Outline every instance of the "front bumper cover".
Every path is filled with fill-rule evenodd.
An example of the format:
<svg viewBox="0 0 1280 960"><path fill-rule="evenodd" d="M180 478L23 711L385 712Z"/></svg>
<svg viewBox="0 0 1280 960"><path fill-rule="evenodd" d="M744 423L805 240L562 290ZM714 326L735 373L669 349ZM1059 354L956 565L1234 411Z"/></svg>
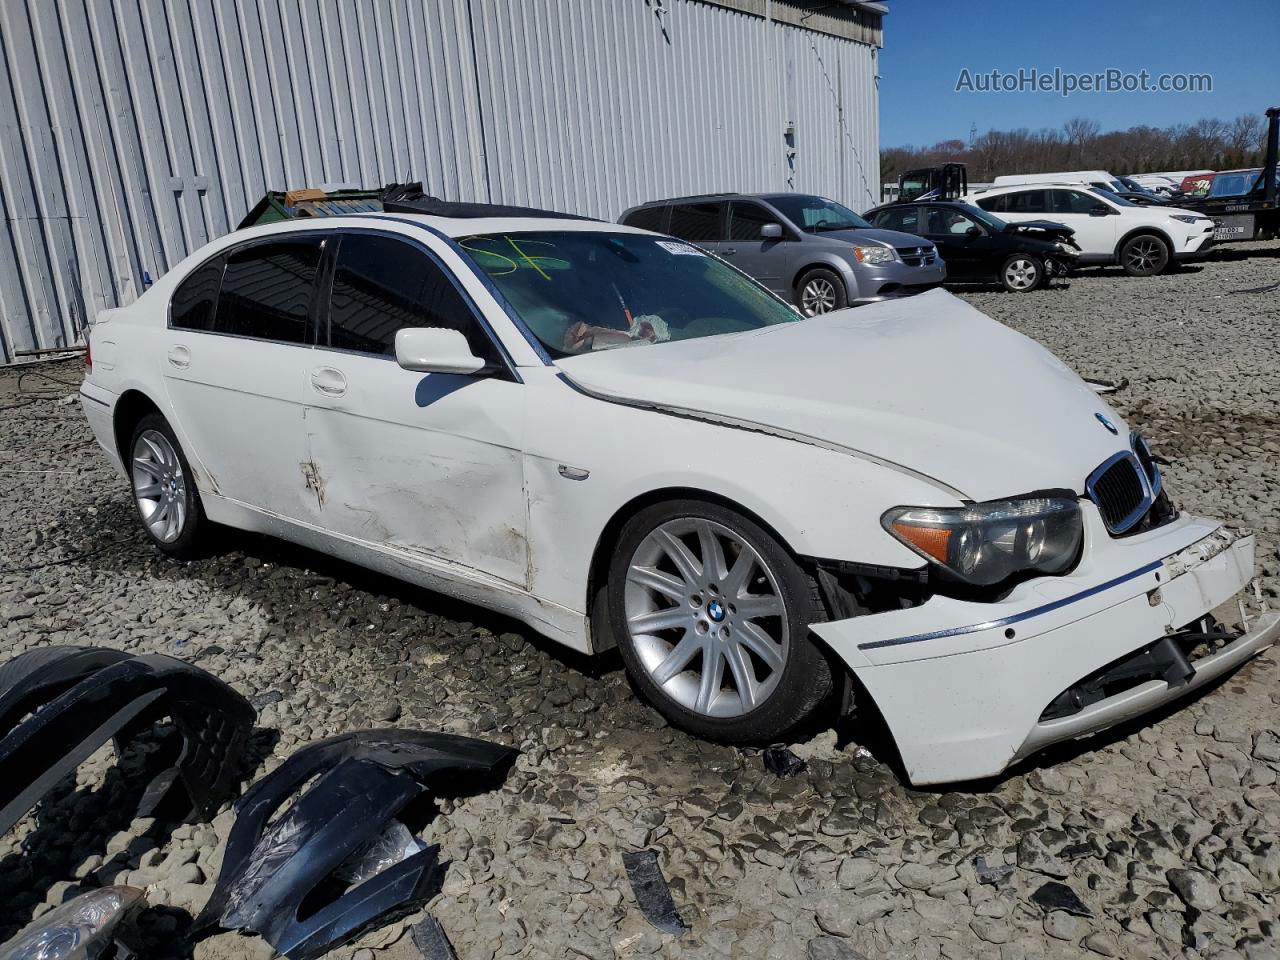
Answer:
<svg viewBox="0 0 1280 960"><path fill-rule="evenodd" d="M1239 593L1254 576L1254 537L1225 530L1215 522L1187 516L1148 533L1116 541L1107 537L1095 509L1086 508L1086 543L1106 542L1103 550L1086 549L1085 560L1071 575L1028 581L997 603L976 603L937 596L914 608L813 625L812 629L844 660L869 692L892 732L909 779L916 784L969 780L998 774L1013 763L1053 743L1095 733L1193 691L1247 660L1280 637L1280 612L1256 616L1243 635L1210 656L1192 662L1196 675L1175 687L1161 680L1146 681L1059 719L1041 720L1046 707L1064 690L1108 664L1188 625Z"/></svg>
<svg viewBox="0 0 1280 960"><path fill-rule="evenodd" d="M168 716L182 736L182 747L175 763L152 780L143 794L139 816L150 816L180 787L195 816L207 821L237 788L240 767L255 717L254 710L242 696L218 678L191 664L163 655L134 656L118 650L70 645L38 648L17 656L0 668L0 835L13 827L53 786L109 740L115 740L117 751L139 731Z"/></svg>

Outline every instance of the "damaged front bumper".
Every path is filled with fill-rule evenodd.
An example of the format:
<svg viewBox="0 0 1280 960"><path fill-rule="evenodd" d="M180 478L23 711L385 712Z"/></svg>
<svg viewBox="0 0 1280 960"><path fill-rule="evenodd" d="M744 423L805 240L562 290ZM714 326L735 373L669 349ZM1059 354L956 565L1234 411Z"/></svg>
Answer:
<svg viewBox="0 0 1280 960"><path fill-rule="evenodd" d="M1200 688L1248 659L1280 637L1280 612L1245 614L1243 632L1224 641L1213 634L1213 650L1188 642L1190 674L1169 659L1177 659L1161 638L1187 639L1208 614L1248 587L1254 572L1254 536L1230 532L1214 521L1186 516L1146 534L1110 540L1095 510L1086 510L1086 541L1106 548L1087 551L1079 567L1068 576L1043 578L1021 584L1000 602L980 603L936 596L916 607L815 625L811 629L842 657L873 698L891 730L910 781L919 785L994 776L1015 762L1054 743L1095 733ZM1154 664L1144 677L1142 663Z"/></svg>

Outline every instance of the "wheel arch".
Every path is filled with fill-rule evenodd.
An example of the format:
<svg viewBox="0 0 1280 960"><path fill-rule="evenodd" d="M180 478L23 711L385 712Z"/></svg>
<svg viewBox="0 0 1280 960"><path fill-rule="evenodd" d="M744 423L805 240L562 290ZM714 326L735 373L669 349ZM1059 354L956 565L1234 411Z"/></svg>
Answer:
<svg viewBox="0 0 1280 960"><path fill-rule="evenodd" d="M1121 264L1120 255L1123 246L1130 240L1142 235L1152 235L1157 237L1165 243L1169 251L1170 260L1172 259L1176 251L1172 238L1161 228L1147 225L1135 227L1128 231L1118 240L1113 252L1115 263Z"/></svg>
<svg viewBox="0 0 1280 960"><path fill-rule="evenodd" d="M830 259L823 259L810 261L797 269L791 280L790 287L793 296L798 295L802 279L810 272L816 269L826 269L836 274L844 285L847 299L852 300L857 290L856 278L853 274L852 268L846 264L840 263L838 258L833 255Z"/></svg>
<svg viewBox="0 0 1280 960"><path fill-rule="evenodd" d="M675 500L699 500L733 510L762 528L799 561L803 562L792 546L766 518L729 497L699 487L671 486L652 489L633 497L617 509L602 528L593 549L588 570L586 601L587 619L592 652L600 652L616 646L616 638L612 636L603 608L609 566L622 529L626 522L642 510L657 504Z"/></svg>
<svg viewBox="0 0 1280 960"><path fill-rule="evenodd" d="M134 429L140 419L150 413L163 413L157 403L143 391L138 389L128 389L116 401L113 413L113 432L116 449L122 463L127 467L129 460L129 447Z"/></svg>

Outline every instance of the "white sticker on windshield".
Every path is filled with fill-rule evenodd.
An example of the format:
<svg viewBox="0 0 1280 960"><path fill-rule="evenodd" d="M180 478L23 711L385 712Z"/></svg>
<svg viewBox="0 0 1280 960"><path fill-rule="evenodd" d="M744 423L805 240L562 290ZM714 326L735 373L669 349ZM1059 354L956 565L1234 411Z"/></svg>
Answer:
<svg viewBox="0 0 1280 960"><path fill-rule="evenodd" d="M705 255L703 252L688 244L672 241L658 240L657 244L670 252L677 255Z"/></svg>

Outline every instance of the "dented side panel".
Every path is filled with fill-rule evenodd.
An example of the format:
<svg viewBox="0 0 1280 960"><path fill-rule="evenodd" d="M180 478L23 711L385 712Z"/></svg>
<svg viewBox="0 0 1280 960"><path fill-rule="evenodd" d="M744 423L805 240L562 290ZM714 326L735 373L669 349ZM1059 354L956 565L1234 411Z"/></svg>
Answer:
<svg viewBox="0 0 1280 960"><path fill-rule="evenodd" d="M460 564L527 589L529 574L522 446L525 385L502 379L414 373L401 368L390 358L316 350L316 363L340 371L347 387L341 397L312 396L301 412L300 430L303 455L290 474L308 494L302 519L346 537L420 555L424 559Z"/></svg>

